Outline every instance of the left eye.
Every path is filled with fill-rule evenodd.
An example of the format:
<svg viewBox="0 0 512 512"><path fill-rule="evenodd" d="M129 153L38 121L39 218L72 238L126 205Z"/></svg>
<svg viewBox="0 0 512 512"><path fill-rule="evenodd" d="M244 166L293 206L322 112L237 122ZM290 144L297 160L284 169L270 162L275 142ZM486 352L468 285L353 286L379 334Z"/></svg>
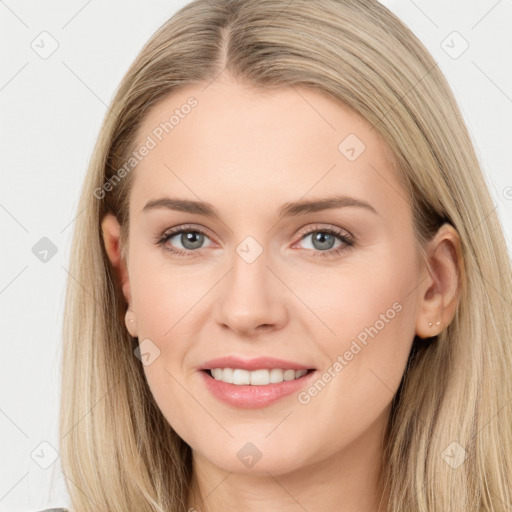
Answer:
<svg viewBox="0 0 512 512"><path fill-rule="evenodd" d="M306 247L309 249L314 249L322 251L333 249L336 239L340 240L340 235L339 235L328 230L324 230L322 231L314 231L307 234L303 236L302 240L306 240L311 237L311 243L312 247ZM341 241L340 243L337 245L341 245Z"/></svg>
<svg viewBox="0 0 512 512"><path fill-rule="evenodd" d="M352 248L354 245L354 240L351 235L333 228L324 228L320 226L316 226L314 230L310 230L303 235L300 241L304 241L311 237L311 247L306 248L311 254L314 257L328 257L341 255L341 253ZM341 242L336 246L334 244L336 243L336 239Z"/></svg>

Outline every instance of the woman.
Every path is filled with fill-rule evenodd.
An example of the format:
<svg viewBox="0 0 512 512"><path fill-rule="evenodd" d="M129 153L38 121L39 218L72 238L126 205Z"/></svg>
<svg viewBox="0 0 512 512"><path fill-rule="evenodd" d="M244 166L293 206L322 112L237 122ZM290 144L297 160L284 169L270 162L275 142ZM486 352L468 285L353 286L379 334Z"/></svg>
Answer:
<svg viewBox="0 0 512 512"><path fill-rule="evenodd" d="M129 69L107 113L83 188L75 234L67 296L61 413L61 457L74 510L150 511L217 510L505 511L512 505L512 391L510 382L512 275L504 237L462 117L446 81L421 42L391 13L376 1L249 1L197 0L183 8L156 32Z"/></svg>

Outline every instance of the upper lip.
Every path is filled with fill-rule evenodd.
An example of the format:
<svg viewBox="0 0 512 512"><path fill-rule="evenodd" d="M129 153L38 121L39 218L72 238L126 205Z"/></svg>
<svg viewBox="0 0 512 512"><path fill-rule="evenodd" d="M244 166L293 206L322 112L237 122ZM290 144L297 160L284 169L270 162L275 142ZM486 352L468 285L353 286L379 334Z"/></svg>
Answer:
<svg viewBox="0 0 512 512"><path fill-rule="evenodd" d="M200 368L200 370L208 370L216 368L225 368L242 369L250 371L261 369L274 369L272 368L284 369L307 370L313 368L310 366L291 361L268 357L261 357L249 359L245 359L234 356L226 356L206 361Z"/></svg>

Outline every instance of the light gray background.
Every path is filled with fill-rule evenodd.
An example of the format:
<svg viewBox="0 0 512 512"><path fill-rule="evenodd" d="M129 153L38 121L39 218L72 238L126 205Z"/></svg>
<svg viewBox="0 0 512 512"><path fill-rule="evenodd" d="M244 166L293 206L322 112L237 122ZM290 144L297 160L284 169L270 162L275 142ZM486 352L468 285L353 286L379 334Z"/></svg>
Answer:
<svg viewBox="0 0 512 512"><path fill-rule="evenodd" d="M58 448L58 410L60 389L61 325L70 245L80 187L104 113L124 73L145 42L160 25L187 1L55 0L44 1L0 0L0 43L3 50L0 72L1 133L0 138L0 225L2 237L0 256L0 315L2 343L0 402L0 511L36 511L52 505L69 506L58 456L51 447ZM512 0L441 1L437 0L384 0L385 4L408 24L429 49L453 88L473 137L508 243L512 249L512 178L510 148L512 141ZM43 263L31 249L43 237L48 237L57 248L56 254ZM58 44L56 51L45 59L39 53L51 50L51 44ZM470 46L457 57L466 44Z"/></svg>

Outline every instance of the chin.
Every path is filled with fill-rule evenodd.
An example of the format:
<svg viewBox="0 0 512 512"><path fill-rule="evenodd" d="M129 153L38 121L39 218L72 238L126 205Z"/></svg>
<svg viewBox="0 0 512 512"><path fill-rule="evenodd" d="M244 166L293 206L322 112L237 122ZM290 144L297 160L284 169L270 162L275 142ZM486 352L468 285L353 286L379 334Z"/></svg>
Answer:
<svg viewBox="0 0 512 512"><path fill-rule="evenodd" d="M193 448L194 453L201 453L200 457L207 459L209 463L227 472L265 476L291 473L313 463L306 458L303 450L297 450L304 444L300 442L290 442L288 451L282 443L278 444L263 440L254 442L232 439L213 450L211 444L203 450L199 446L197 451Z"/></svg>

